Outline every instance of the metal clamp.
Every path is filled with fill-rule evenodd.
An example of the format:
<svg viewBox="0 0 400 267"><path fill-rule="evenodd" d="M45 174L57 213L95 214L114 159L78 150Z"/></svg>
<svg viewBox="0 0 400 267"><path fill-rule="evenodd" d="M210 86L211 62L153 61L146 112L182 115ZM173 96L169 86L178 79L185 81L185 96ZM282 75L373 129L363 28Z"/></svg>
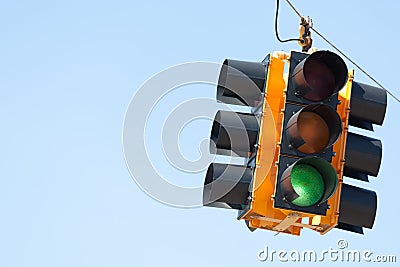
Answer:
<svg viewBox="0 0 400 267"><path fill-rule="evenodd" d="M300 24L299 32L300 34L299 39L301 40L303 40L298 42L301 47L303 52L306 52L311 48L312 44L311 32L310 30L312 27L312 19L308 16L306 17L301 17Z"/></svg>

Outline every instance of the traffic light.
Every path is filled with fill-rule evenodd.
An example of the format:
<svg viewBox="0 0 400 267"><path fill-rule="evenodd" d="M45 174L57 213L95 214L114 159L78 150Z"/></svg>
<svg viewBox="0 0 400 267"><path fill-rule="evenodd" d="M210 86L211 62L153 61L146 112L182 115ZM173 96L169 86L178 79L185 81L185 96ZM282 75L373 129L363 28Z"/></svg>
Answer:
<svg viewBox="0 0 400 267"><path fill-rule="evenodd" d="M287 53L281 52L268 55L261 63L230 60L226 60L221 69L217 90L217 100L226 104L251 106L251 112L218 111L214 119L210 139L210 151L217 154L244 158L243 165L212 163L208 168L204 185L203 202L206 206L229 208L238 210L238 219L244 220L249 229L264 229L298 235L304 227L324 234L335 227L345 230L361 233L363 227L372 228L376 210L376 196L375 192L343 183L343 176L368 182L368 175L376 176L380 166L383 146L379 140L349 132L349 125L370 130L373 124L382 125L386 108L386 92L380 89L353 81L354 71L349 72L342 58L331 51L318 51L311 54L295 52ZM283 73L287 66L288 74Z"/></svg>
<svg viewBox="0 0 400 267"><path fill-rule="evenodd" d="M333 146L343 133L342 120L336 110L339 103L338 92L347 84L348 72L345 62L337 55L328 51L318 51L310 55L296 52L291 53L285 104L283 115L284 116L278 168L278 173L274 199L274 207L289 210L321 215L325 215L328 208L327 200L336 192L339 182L338 170L331 164L334 153Z"/></svg>
<svg viewBox="0 0 400 267"><path fill-rule="evenodd" d="M375 218L377 206L377 196L375 192L347 184L343 184L340 201L339 218L337 228L350 231L357 233L363 233L363 227L372 228ZM345 154L344 176L366 182L368 182L368 175L377 177L379 171L382 157L382 144L380 140L362 135L349 132L347 139ZM387 104L387 96L386 91L376 87L352 81L351 84L351 99L350 108L349 125L367 130L373 131L373 124L382 125L385 116Z"/></svg>
<svg viewBox="0 0 400 267"><path fill-rule="evenodd" d="M208 206L241 210L247 204L250 193L249 189L253 178L254 159L257 149L257 145L259 136L260 119L257 115L257 108L263 101L263 96L265 88L266 68L266 63L250 62L231 60L225 60L222 66L218 81L217 94L217 100L222 103L253 107L254 111L250 113L244 113L229 111L218 111L213 122L210 139L210 151L217 154L248 158L248 164L244 166L215 163L210 164L206 174L206 178L204 183L203 200L204 205Z"/></svg>

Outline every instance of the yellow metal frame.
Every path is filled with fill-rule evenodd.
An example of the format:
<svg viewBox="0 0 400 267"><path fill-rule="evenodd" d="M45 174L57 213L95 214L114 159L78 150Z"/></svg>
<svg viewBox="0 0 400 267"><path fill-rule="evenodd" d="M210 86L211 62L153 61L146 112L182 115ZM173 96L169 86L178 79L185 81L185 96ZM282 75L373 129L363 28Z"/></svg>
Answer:
<svg viewBox="0 0 400 267"><path fill-rule="evenodd" d="M333 195L328 201L329 208L325 216L299 212L294 212L289 210L274 208L274 199L278 169L278 162L280 154L280 145L282 138L284 115L284 108L286 100L287 75L284 74L285 64L289 65L288 57L274 57L271 53L266 84L266 92L264 97L263 114L261 121L259 143L254 174L253 184L252 201L249 209L240 218L249 221L249 226L253 228L258 228L287 233L294 235L300 235L301 228L308 228L318 232L324 234L336 226L338 222L341 189L343 178L344 158L348 128L348 122L350 107L351 88L354 74L353 70L349 72L349 76L347 84L340 92L338 96L340 103L336 109L342 121L343 127L342 133L340 137L333 147L334 156L331 163L337 173L339 181L337 189ZM308 217L308 223L304 219ZM271 127L271 122L275 126Z"/></svg>

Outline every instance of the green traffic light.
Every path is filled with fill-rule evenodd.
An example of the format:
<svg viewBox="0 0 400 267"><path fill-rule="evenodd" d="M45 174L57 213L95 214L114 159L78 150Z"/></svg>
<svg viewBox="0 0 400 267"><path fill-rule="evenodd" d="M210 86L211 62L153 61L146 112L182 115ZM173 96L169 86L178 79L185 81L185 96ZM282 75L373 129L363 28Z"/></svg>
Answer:
<svg viewBox="0 0 400 267"><path fill-rule="evenodd" d="M299 207L310 207L316 205L318 205L327 200L332 196L336 189L338 184L338 177L336 171L330 163L324 159L314 156L309 156L298 160L286 169L281 176L280 181L280 186L285 200L290 203Z"/></svg>
<svg viewBox="0 0 400 267"><path fill-rule="evenodd" d="M325 190L324 180L321 174L317 169L310 165L306 164L296 164L293 168L290 177L293 188L296 193L299 197L293 200L292 203L298 206L304 207L313 205L317 204L324 194Z"/></svg>

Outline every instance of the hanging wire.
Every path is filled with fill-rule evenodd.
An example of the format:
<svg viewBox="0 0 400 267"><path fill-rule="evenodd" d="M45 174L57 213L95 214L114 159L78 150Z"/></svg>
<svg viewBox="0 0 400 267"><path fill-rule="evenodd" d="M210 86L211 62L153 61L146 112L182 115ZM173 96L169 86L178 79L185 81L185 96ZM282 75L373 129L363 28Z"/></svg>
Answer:
<svg viewBox="0 0 400 267"><path fill-rule="evenodd" d="M283 43L293 41L299 42L303 43L304 41L305 40L294 38L284 40L280 39L278 32L278 22L279 6L279 1L281 0L277 0L276 5L275 22L275 30L276 38L277 38L279 42Z"/></svg>
<svg viewBox="0 0 400 267"><path fill-rule="evenodd" d="M345 54L335 45L331 42L323 35L319 32L312 26L310 28L327 43L339 53L349 61L365 75L370 79L377 85L382 89L386 91L390 96L398 102L400 103L400 99L393 94L374 78L369 74L360 66L353 60ZM301 14L293 5L289 0L286 0L287 3L297 15L301 18L303 17Z"/></svg>
<svg viewBox="0 0 400 267"><path fill-rule="evenodd" d="M286 1L288 4L301 19L302 16L296 9L292 4L290 1L286 0Z"/></svg>

